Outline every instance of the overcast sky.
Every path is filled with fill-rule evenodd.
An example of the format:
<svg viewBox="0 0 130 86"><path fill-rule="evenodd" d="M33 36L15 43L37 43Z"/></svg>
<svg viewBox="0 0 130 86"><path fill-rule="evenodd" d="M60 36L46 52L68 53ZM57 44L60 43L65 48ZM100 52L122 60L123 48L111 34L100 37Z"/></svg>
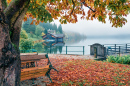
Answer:
<svg viewBox="0 0 130 86"><path fill-rule="evenodd" d="M90 21L84 20L80 20L82 19L78 18L78 22L74 24L70 23L64 24L62 24L62 29L65 31L73 31L78 32L82 34L86 34L87 36L100 35L107 35L105 36L114 35L119 35L126 34L130 34L130 15L129 15L125 18L127 19L127 23L122 27L118 28L112 27L112 23L111 25L110 22L107 17L106 22L104 25L103 23L98 21L99 20L92 20L94 21L88 20ZM59 25L60 24L58 20L55 20L54 22Z"/></svg>

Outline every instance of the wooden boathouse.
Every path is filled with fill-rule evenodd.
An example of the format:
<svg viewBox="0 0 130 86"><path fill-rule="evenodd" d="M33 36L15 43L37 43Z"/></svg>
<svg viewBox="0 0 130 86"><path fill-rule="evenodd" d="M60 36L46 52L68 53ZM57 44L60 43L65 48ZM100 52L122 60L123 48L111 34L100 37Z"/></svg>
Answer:
<svg viewBox="0 0 130 86"><path fill-rule="evenodd" d="M42 36L43 40L45 40L46 42L49 41L47 42L52 41L59 42L63 42L64 34L57 34L47 33L46 35Z"/></svg>

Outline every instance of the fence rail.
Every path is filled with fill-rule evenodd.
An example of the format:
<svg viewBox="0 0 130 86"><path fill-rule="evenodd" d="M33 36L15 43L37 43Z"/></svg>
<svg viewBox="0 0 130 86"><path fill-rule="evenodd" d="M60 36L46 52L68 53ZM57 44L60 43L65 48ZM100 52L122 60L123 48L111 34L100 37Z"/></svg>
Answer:
<svg viewBox="0 0 130 86"><path fill-rule="evenodd" d="M60 54L63 53L67 54L71 52L73 53L71 54L76 54L73 52L77 52L75 53L80 52L81 53L82 51L83 56L85 51L85 46L48 46L44 49L43 47L44 51L42 51L42 53L52 53L57 52L58 48L61 47L61 48L59 50ZM38 54L38 49L42 49L42 47L26 46L25 45L22 49L20 46L20 51L21 53L32 52L37 52ZM60 50L62 47L64 49ZM71 49L73 48L78 48L76 49ZM80 47L80 51L79 49ZM40 53L41 53L41 52L40 52Z"/></svg>

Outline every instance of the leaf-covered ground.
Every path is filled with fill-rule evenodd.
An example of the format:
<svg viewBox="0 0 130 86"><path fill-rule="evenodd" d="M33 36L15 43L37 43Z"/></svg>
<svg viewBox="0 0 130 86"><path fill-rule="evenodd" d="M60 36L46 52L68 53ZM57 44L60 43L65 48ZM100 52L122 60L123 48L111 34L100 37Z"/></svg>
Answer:
<svg viewBox="0 0 130 86"><path fill-rule="evenodd" d="M100 85L113 86L130 86L130 65L126 65L114 63L105 62L92 60L78 59L68 59L60 58L62 59L56 58L50 58L51 61L53 65L59 72L58 74L55 70L51 70L51 75L50 73L51 78L54 83L46 84L49 86L62 86L60 85L67 86L96 86ZM45 61L38 64L41 65L43 65L44 62L46 63L46 61Z"/></svg>

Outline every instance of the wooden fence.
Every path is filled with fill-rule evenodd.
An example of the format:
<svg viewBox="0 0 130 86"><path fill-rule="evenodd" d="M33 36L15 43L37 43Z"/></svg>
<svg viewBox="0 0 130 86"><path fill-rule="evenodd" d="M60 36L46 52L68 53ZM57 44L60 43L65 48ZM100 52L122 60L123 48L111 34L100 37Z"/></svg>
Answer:
<svg viewBox="0 0 130 86"><path fill-rule="evenodd" d="M106 47L106 54L109 55L115 55L126 54L130 53L130 43L126 43L128 44L104 44L104 47Z"/></svg>
<svg viewBox="0 0 130 86"><path fill-rule="evenodd" d="M99 56L104 57L106 57L108 55L115 55L115 56L119 55L120 56L122 54L129 54L130 52L130 43L122 44L105 44L101 45L101 44L96 43L92 45L88 45L90 46L90 55L97 55L95 57Z"/></svg>

